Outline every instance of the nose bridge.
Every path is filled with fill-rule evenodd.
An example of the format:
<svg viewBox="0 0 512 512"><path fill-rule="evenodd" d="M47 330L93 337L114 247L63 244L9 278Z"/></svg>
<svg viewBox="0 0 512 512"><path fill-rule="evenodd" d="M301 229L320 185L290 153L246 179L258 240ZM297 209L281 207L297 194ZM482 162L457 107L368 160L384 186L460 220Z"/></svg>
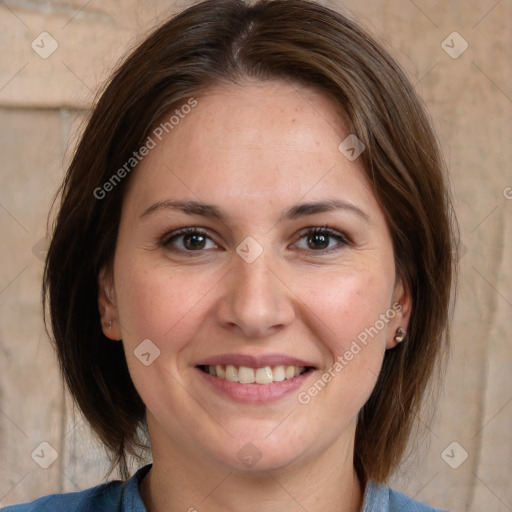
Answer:
<svg viewBox="0 0 512 512"><path fill-rule="evenodd" d="M293 319L293 308L285 288L271 269L273 266L272 255L265 251L254 260L249 262L239 255L234 256L234 267L221 310L221 322L225 325L238 328L247 336L262 336L279 327L283 327Z"/></svg>
<svg viewBox="0 0 512 512"><path fill-rule="evenodd" d="M270 259L267 254L262 254L254 261L250 263L242 259L236 263L234 275L235 275L236 287L235 293L241 298L247 297L251 299L253 304L260 299L261 301L272 300L272 283L275 287L275 277L269 269Z"/></svg>

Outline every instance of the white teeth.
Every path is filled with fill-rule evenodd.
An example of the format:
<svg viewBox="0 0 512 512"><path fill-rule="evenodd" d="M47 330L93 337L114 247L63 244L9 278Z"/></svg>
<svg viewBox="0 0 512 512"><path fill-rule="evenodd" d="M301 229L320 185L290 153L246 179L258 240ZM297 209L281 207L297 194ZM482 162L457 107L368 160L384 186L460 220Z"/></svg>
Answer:
<svg viewBox="0 0 512 512"><path fill-rule="evenodd" d="M286 366L285 371L285 377L286 379L290 379L294 377L295 375L295 366Z"/></svg>
<svg viewBox="0 0 512 512"><path fill-rule="evenodd" d="M238 371L236 367L232 365L227 365L226 368L226 380L233 382L238 382Z"/></svg>
<svg viewBox="0 0 512 512"><path fill-rule="evenodd" d="M226 378L226 373L224 369L221 365L217 365L215 366L216 374L217 376L224 379Z"/></svg>
<svg viewBox="0 0 512 512"><path fill-rule="evenodd" d="M268 366L254 369L249 367L242 366L238 367L234 365L209 365L204 369L211 375L232 382L238 382L244 384L250 384L254 383L266 385L275 382L280 382L286 379L291 379L300 375L305 371L305 367L301 366L287 365L277 365L272 367Z"/></svg>
<svg viewBox="0 0 512 512"><path fill-rule="evenodd" d="M255 381L259 384L268 384L272 382L273 380L273 373L271 368L267 366L268 367L259 368L256 370Z"/></svg>
<svg viewBox="0 0 512 512"><path fill-rule="evenodd" d="M249 384L254 383L255 377L254 370L251 368L243 366L240 366L238 370L238 381L241 383L245 384Z"/></svg>
<svg viewBox="0 0 512 512"><path fill-rule="evenodd" d="M273 367L272 374L273 381L281 381L285 380L285 369L284 365L280 365Z"/></svg>

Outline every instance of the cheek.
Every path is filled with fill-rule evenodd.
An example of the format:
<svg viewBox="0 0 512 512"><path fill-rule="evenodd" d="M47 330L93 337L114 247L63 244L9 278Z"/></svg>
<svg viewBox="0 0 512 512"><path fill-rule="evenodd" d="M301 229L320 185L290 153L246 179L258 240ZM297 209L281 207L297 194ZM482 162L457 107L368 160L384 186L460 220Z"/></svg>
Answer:
<svg viewBox="0 0 512 512"><path fill-rule="evenodd" d="M394 316L390 310L390 299L392 295L394 275L389 268L378 264L373 265L368 264L361 268L353 266L325 276L319 276L301 291L300 296L305 298L304 307L312 323L309 327L314 330L325 356L325 366L310 387L304 390L299 399L300 404L313 406L308 411L321 417L325 412L325 408L336 404L329 419L334 429L348 418L353 418L369 397L376 383L385 353L389 320Z"/></svg>
<svg viewBox="0 0 512 512"><path fill-rule="evenodd" d="M192 348L190 342L194 337L208 306L205 298L218 280L211 276L201 276L189 271L187 273L173 270L172 274L161 265L149 265L143 258L138 262L120 261L116 269L116 291L118 299L118 310L126 356L131 377L146 406L151 410L162 409L163 397L173 396L172 402L167 401L168 410L173 414L180 410L185 411L190 405L187 401L186 385L182 380L180 371L184 361L188 360ZM150 353L148 366L136 354ZM150 340L157 348L147 344L146 340ZM144 341L144 351L139 349Z"/></svg>
<svg viewBox="0 0 512 512"><path fill-rule="evenodd" d="M341 420L356 414L371 394L380 371L386 347L389 321L393 318L395 312L390 309L394 283L393 260L390 258L386 265L378 262L360 267L356 266L336 273L308 288L304 296L308 298L307 305L326 327L323 343L329 350L329 364L319 377L321 382L306 391L302 398L304 403L314 400L318 409L318 414L322 414L322 406L325 402L340 404L332 418Z"/></svg>
<svg viewBox="0 0 512 512"><path fill-rule="evenodd" d="M381 320L388 310L391 293L391 283L378 277L378 273L367 273L331 276L327 279L318 280L315 284L304 289L302 296L308 297L304 304L309 311L309 319L317 319L313 327L325 355L325 365L306 389L301 391L298 400L310 417L318 419L318 424L328 425L334 433L343 428L349 420L355 419L359 411L373 391L381 368L385 350L385 342L388 329L388 321Z"/></svg>
<svg viewBox="0 0 512 512"><path fill-rule="evenodd" d="M162 266L126 265L120 264L116 275L117 285L118 309L125 342L132 344L147 338L161 341L170 337L178 340L179 338L172 335L173 331L181 332L191 326L204 306L207 294L215 285L215 279L211 276L204 276L200 278L192 272L186 273L174 270L172 273Z"/></svg>
<svg viewBox="0 0 512 512"><path fill-rule="evenodd" d="M393 289L392 280L381 277L386 275L379 265L373 269L369 266L359 271L353 269L320 277L316 276L310 285L305 285L300 296L304 297L304 303L311 311L310 317L316 317L319 324L324 324L332 349L337 352L346 350L347 346L362 333L366 332L371 329L373 334L372 339L385 339L387 328L387 322L378 321L388 310ZM377 323L377 334L371 328Z"/></svg>

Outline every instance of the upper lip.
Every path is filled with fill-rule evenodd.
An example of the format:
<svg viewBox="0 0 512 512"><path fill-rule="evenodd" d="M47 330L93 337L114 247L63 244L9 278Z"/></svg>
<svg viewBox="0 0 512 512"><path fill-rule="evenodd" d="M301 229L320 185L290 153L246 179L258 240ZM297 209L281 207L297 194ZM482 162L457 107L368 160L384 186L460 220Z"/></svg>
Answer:
<svg viewBox="0 0 512 512"><path fill-rule="evenodd" d="M287 365L310 367L314 367L314 365L307 361L283 354L276 353L272 354L254 355L230 353L213 356L203 359L196 363L196 366L207 366L226 365L243 366L253 368L260 368L268 366Z"/></svg>

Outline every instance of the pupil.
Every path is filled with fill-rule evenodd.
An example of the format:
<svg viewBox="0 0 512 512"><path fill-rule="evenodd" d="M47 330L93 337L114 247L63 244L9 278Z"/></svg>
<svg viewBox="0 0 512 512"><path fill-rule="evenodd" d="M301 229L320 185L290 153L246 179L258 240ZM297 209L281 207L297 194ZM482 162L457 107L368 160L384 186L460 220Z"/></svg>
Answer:
<svg viewBox="0 0 512 512"><path fill-rule="evenodd" d="M205 238L203 235L199 234L192 234L194 235L190 235L186 236L184 241L187 249L197 250L198 249L204 248L205 242Z"/></svg>
<svg viewBox="0 0 512 512"><path fill-rule="evenodd" d="M328 247L329 237L325 235L321 234L314 234L309 237L308 243L309 241L310 246L313 246L313 248L318 248L322 249Z"/></svg>

